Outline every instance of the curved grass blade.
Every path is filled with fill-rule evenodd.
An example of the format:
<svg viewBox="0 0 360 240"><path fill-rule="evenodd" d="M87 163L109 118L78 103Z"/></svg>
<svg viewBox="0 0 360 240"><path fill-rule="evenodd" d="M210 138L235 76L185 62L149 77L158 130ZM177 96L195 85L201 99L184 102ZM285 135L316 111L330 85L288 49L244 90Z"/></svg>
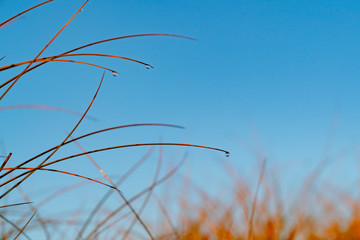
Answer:
<svg viewBox="0 0 360 240"><path fill-rule="evenodd" d="M45 168L41 168L37 170L48 171L55 172L70 175L76 177L82 178L93 182L98 183L111 188L113 189L114 187L105 183L102 182L88 177L73 173L65 171L54 169ZM4 168L4 170L32 170L35 168L25 167L20 167L16 168Z"/></svg>
<svg viewBox="0 0 360 240"><path fill-rule="evenodd" d="M143 65L147 68L154 68L154 67L147 63L134 59L126 57L115 55L107 54L89 53L75 53L73 54L64 54L60 55L60 57L73 56L97 56L106 57L122 59L138 63Z"/></svg>
<svg viewBox="0 0 360 240"><path fill-rule="evenodd" d="M229 152L225 150L217 148L200 145L191 144L179 143L163 143L159 142L161 143L142 143L132 144L122 145L104 148L97 149L81 153L76 154L62 158L53 161L42 165L44 167L69 159L93 153L105 151L122 148L136 147L139 146L162 146L160 145L167 146L180 146L191 147L207 149L223 152L227 155Z"/></svg>
<svg viewBox="0 0 360 240"><path fill-rule="evenodd" d="M5 26L5 25L13 20L18 17L29 11L30 11L38 7L40 7L40 6L50 2L54 0L48 0L46 1L41 3L25 10L17 14L12 17L1 23L0 24L0 28Z"/></svg>
<svg viewBox="0 0 360 240"><path fill-rule="evenodd" d="M84 48L106 42L123 39L130 38L138 37L155 36L166 36L171 37L182 38L192 40L196 40L193 38L181 35L172 34L156 33L149 33L147 34L136 34L123 36L106 39L90 43L73 49L63 53L64 54L66 54L77 51Z"/></svg>
<svg viewBox="0 0 360 240"><path fill-rule="evenodd" d="M74 141L100 133L108 131L110 131L118 129L131 127L150 126L157 126L168 127L184 129L184 127L176 125L171 124L153 123L142 123L138 124L134 124L122 125L109 128L103 129L86 134L67 141L62 145L64 145L68 144ZM23 166L28 163L38 158L51 151L55 150L58 146L56 146L43 152L25 161L24 161L17 166L15 168ZM12 172L12 170L9 171L0 176L0 179ZM4 185L0 185L0 187L2 186Z"/></svg>
<svg viewBox="0 0 360 240"><path fill-rule="evenodd" d="M196 40L193 38L189 37L180 35L172 34L152 33L148 33L150 34L139 34L129 35L112 38L106 39L99 41L90 43L73 49L56 56L58 56L65 55L78 50L94 45L95 45L106 42L117 40L130 38L137 37L157 36L164 36L182 38L192 40ZM18 77L16 76L12 78L0 85L0 89L13 81ZM28 69L26 72L28 72L46 63L47 62L42 62Z"/></svg>
<svg viewBox="0 0 360 240"><path fill-rule="evenodd" d="M179 146L192 147L208 149L218 151L224 152L226 156L230 153L227 151L222 149L205 146L192 144L178 143L139 143L137 144L132 144L122 145L104 148L94 150L76 154L62 158L53 161L45 164L43 162L41 166L40 165L33 170L19 175L1 184L0 183L0 187L1 187L15 180L20 177L24 176L25 174L29 174L34 171L42 167L46 167L53 164L69 159L81 156L88 154L105 151L117 149L121 148L125 148L141 146L158 146L162 145L171 146ZM8 193L9 191L1 196L0 195L0 199ZM16 187L19 183L14 186ZM14 187L10 189L12 190ZM19 181L22 182L23 180Z"/></svg>
<svg viewBox="0 0 360 240"><path fill-rule="evenodd" d="M148 68L154 68L151 65L141 61L134 59L120 56L107 54L89 53L76 53L74 54L63 54L46 57L37 59L36 62L42 62L61 61L59 60L55 60L58 58L76 56L97 56L115 58L122 59L135 62L143 65L147 67ZM16 67L26 64L30 64L31 60L29 61L25 61L17 63L7 65L0 67L0 72L3 71ZM79 63L91 65L91 64L83 62L75 61L73 62ZM66 60L69 61L71 60Z"/></svg>
<svg viewBox="0 0 360 240"><path fill-rule="evenodd" d="M88 65L106 70L112 72L113 74L117 74L118 73L114 70L98 65L86 62L73 60L63 59L53 59L42 58L38 59L34 62L61 62L76 63L81 64ZM0 68L0 71L3 71L11 68L14 67L20 66L24 64L29 64L34 61L32 59L31 61L27 61L19 63L8 65Z"/></svg>

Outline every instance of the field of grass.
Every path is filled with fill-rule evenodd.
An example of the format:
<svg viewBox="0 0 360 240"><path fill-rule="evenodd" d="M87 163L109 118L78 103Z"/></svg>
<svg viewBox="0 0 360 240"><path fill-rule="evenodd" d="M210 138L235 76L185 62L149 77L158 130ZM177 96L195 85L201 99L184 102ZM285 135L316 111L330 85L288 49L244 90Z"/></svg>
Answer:
<svg viewBox="0 0 360 240"><path fill-rule="evenodd" d="M115 70L101 65L73 59L73 57L101 57L129 61L151 69L151 65L136 59L115 55L87 52L77 53L78 49L85 51L91 46L122 39L152 36L191 39L190 37L172 34L162 34L158 33L130 35L110 38L91 43L51 56L42 56L45 51L62 32L76 17L86 5L88 1L84 3L34 58L27 61L9 64L0 67L0 71L10 71L22 65L22 70L10 79L0 79L0 86L0 111L20 109L24 108L49 110L77 116L78 120L63 139L56 145L24 160L14 166L12 161L14 153L1 152L0 181L0 239L204 239L236 239L240 240L315 239L360 239L360 201L351 195L338 189L326 188L314 189L316 178L320 171L311 172L296 196L296 201L289 203L280 194L281 188L269 171L266 160L262 158L255 176L249 180L245 180L237 175L230 166L220 170L226 172L232 183L227 186L218 186L219 192L210 194L186 177L178 174L187 158L186 154L177 161L167 167L166 172L161 170L164 166L162 149L169 146L176 146L221 152L227 157L231 154L225 149L204 145L174 142L145 142L103 147L90 150L85 149L79 141L124 128L152 127L183 128L177 125L158 123L147 123L116 126L104 129L99 129L80 135L75 132L80 124L85 124L84 119L97 120L87 114L97 97L107 72L115 76L119 75ZM103 72L98 85L84 112L80 113L67 109L44 105L33 105L29 104L6 106L5 101L7 95L16 91L14 87L25 74L50 62L64 62L88 65L97 68ZM94 153L122 149L132 148L145 145L150 149L120 176L110 176L92 156ZM120 185L135 174L150 157L155 158L157 162L155 172L149 181L138 191L129 197L121 191ZM101 187L100 198L83 207L76 206L71 210L57 212L69 192L76 191L86 185L91 185L89 189ZM81 179L76 183L38 193L36 199L30 192L41 189L41 186L31 186L33 176L43 172ZM55 168L55 163L65 161L85 155L93 166L102 174L101 179L65 170ZM8 28L23 15L40 7L44 7L53 0L49 0L28 9L23 9L21 13L0 22L0 30ZM59 157L56 153L68 145L73 145L82 152ZM42 212L44 205L52 205L55 211L51 214ZM7 56L0 56L0 62ZM161 187L161 191L154 191Z"/></svg>

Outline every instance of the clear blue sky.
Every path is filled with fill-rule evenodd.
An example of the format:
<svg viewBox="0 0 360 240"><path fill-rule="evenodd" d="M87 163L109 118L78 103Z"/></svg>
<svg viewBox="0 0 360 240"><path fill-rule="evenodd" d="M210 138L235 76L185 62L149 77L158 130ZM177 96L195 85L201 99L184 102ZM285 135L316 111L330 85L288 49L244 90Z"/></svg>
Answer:
<svg viewBox="0 0 360 240"><path fill-rule="evenodd" d="M149 70L138 64L126 61L93 57L75 58L109 67L120 72L116 78L107 72L102 87L89 115L99 118L98 122L85 120L73 136L102 128L131 123L153 122L170 123L185 126L185 130L146 127L122 130L81 141L85 149L140 142L182 142L222 148L231 151L231 157L227 158L221 153L208 150L164 147L164 160L167 164L178 161L186 150L190 154L184 170L191 169L196 182L210 191L209 175L221 182L225 178L221 164L229 161L244 178L256 179L258 156L267 157L269 169L276 169L285 189L300 184L305 176L326 156L335 161L325 170L324 181L336 180L342 188L352 187L357 177L360 137L360 80L360 60L359 1L225 1L214 0L200 1L100 1L92 0L41 56L57 54L90 42L123 35L143 33L170 33L194 37L196 41L166 37L148 37L115 41L92 47L82 51L118 55L134 58L151 64L155 68ZM68 63L49 63L23 77L0 103L0 107L18 104L43 104L83 112L93 95L104 71L91 67ZM13 151L13 164L61 142L79 118L69 114L31 109L14 110L0 111L0 124L1 156ZM0 56L8 56L0 62L3 65L32 59L81 5L83 1L56 0L27 14L12 24L0 30ZM93 156L111 174L122 171L149 149L145 147L128 150L119 150ZM0 0L0 21L41 1L9 1ZM64 169L95 177L99 175L84 157L63 165ZM138 178L124 187L130 192L136 182L148 181L154 175L156 160L155 156ZM0 73L1 83L22 70L18 69ZM55 156L60 156L81 151L75 147L68 147ZM69 183L76 180L58 175L51 180Z"/></svg>

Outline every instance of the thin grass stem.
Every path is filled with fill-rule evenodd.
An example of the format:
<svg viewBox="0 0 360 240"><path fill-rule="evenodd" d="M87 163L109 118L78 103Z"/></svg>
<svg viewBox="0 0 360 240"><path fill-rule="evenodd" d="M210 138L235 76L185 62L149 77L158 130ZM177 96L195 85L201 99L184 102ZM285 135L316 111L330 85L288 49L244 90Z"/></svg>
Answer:
<svg viewBox="0 0 360 240"><path fill-rule="evenodd" d="M171 124L153 123L141 123L137 124L134 124L122 125L109 128L103 129L88 133L70 140L66 141L63 145L66 145L77 140L97 134L101 133L118 129L126 128L130 127L151 126L157 126L168 127L184 129L184 127L176 125ZM45 154L49 153L49 152L54 150L59 146L55 146L55 147L49 149L25 161L24 161L15 167L14 171L17 167L21 167L42 156ZM5 173L0 176L0 179L11 173L13 170L9 170L9 171ZM3 186L0 183L0 187Z"/></svg>
<svg viewBox="0 0 360 240"><path fill-rule="evenodd" d="M36 5L21 12L8 19L1 23L0 24L0 28L2 27L11 21L27 12L32 10L43 5L52 1L54 0L48 0L46 1Z"/></svg>
<svg viewBox="0 0 360 240"><path fill-rule="evenodd" d="M86 62L73 60L63 59L54 59L44 58L40 58L35 61L36 62L62 62L75 63L87 65L103 69L109 71L113 73L117 73L116 71L102 66ZM0 71L3 71L8 69L26 64L33 62L33 60L29 61L27 61L13 64L0 67Z"/></svg>
<svg viewBox="0 0 360 240"><path fill-rule="evenodd" d="M34 203L32 202L22 202L24 203L19 203L7 205L0 206L0 208L4 208L16 206L28 204Z"/></svg>
<svg viewBox="0 0 360 240"><path fill-rule="evenodd" d="M21 230L16 236L14 239L15 240L21 235L27 226L35 215L36 213L35 211L33 214Z"/></svg>
<svg viewBox="0 0 360 240"><path fill-rule="evenodd" d="M12 155L12 153L9 153L8 155L0 167L0 172L3 170L8 161Z"/></svg>
<svg viewBox="0 0 360 240"><path fill-rule="evenodd" d="M47 171L48 171L65 174L70 175L76 177L82 178L93 182L98 183L113 189L113 187L112 186L102 182L88 177L73 173L65 171L54 169L45 168L41 168L36 170ZM15 168L4 168L4 170L32 170L35 168L27 167L19 167Z"/></svg>

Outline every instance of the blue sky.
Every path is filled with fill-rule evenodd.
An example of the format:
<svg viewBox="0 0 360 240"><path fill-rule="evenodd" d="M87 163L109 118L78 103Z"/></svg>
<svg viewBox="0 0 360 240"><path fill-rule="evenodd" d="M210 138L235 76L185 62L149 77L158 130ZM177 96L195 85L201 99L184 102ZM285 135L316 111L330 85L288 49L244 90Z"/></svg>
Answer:
<svg viewBox="0 0 360 240"><path fill-rule="evenodd" d="M269 168L276 169L285 188L301 185L305 176L323 159L327 157L334 161L325 170L324 181L332 181L342 188L353 188L357 176L360 136L359 119L360 85L359 78L360 38L358 21L360 2L356 1L159 1L96 1L92 0L43 54L43 56L57 54L86 43L117 36L142 33L169 33L194 37L196 41L167 37L149 37L128 39L101 44L82 51L118 55L134 58L151 64L155 68L148 70L139 64L118 60L93 57L77 58L118 70L120 76L114 77L107 72L102 87L89 115L99 118L98 122L84 121L74 135L122 124L149 122L169 123L184 126L185 130L144 127L122 130L87 139L80 143L88 150L100 147L140 142L182 142L222 148L231 151L231 157L226 159L223 153L208 150L164 147L164 160L168 164L178 161L186 150L190 154L184 169L191 169L195 181L210 192L214 184L207 183L210 176L220 183L227 177L222 168L224 161L232 164L241 176L255 182L258 172L258 155L267 159ZM24 76L1 102L0 106L20 104L43 104L83 112L93 95L104 71L92 67L66 63L50 63ZM13 152L13 161L17 162L61 142L79 118L68 114L31 109L0 111L2 155ZM0 63L4 65L32 59L81 5L83 1L66 1L56 0L27 14L9 26L0 30L0 54L8 56ZM122 171L147 151L146 147L129 150L119 150L93 156L109 172ZM9 2L0 0L0 16L3 20L39 2L19 0ZM90 176L99 176L86 158L65 164L64 168ZM130 193L138 183L153 178L156 155L134 181L125 186ZM22 70L18 69L0 73L1 82ZM75 147L68 147L56 157L80 151ZM67 177L58 176L53 179L57 185L59 181L73 182ZM115 159L122 159L122 164L117 163Z"/></svg>

